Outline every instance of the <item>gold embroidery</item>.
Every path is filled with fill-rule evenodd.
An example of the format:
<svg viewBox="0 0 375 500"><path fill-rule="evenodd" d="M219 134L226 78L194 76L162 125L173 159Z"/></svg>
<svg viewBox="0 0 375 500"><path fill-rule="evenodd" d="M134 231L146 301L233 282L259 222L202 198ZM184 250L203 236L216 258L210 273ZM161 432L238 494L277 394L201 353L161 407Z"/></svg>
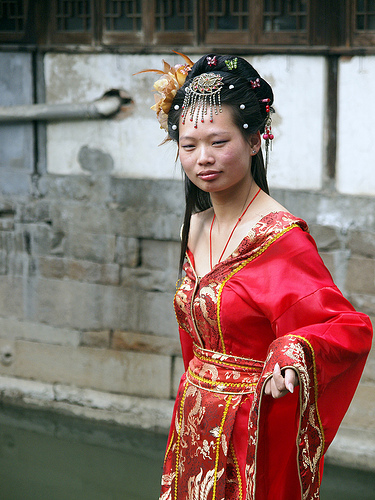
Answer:
<svg viewBox="0 0 375 500"><path fill-rule="evenodd" d="M325 436L323 427L318 407L318 392L317 375L316 364L315 353L313 348L310 342L305 338L301 336L295 335L290 335L293 337L302 339L303 341L307 343L310 349L312 357L313 365L314 387L315 409L319 425L322 441L322 453L324 452L325 444ZM319 464L320 466L320 461ZM320 478L319 482L320 483Z"/></svg>
<svg viewBox="0 0 375 500"><path fill-rule="evenodd" d="M225 420L228 412L229 406L231 402L232 396L230 396L227 401L223 416L221 421L219 434L217 438L216 452L215 463L215 471L214 478L213 491L212 500L215 500L216 494L216 488L217 480L218 468L220 449L220 444L222 436Z"/></svg>
<svg viewBox="0 0 375 500"><path fill-rule="evenodd" d="M174 432L173 430L170 441L166 450L164 461L164 464L166 460L169 452L172 446L174 438Z"/></svg>
<svg viewBox="0 0 375 500"><path fill-rule="evenodd" d="M237 458L235 452L233 442L231 442L230 445L230 450L232 454L233 461L235 466L236 473L238 482L239 492L241 492L241 497L242 495L242 481L239 466Z"/></svg>
<svg viewBox="0 0 375 500"><path fill-rule="evenodd" d="M256 385L258 381L258 377L257 380L253 382L243 383L239 383L220 381L216 381L205 378L198 375L193 372L189 366L188 370L188 374L197 380L198 380L203 383L206 383L211 385L215 385L217 389L221 392L220 390L220 386L228 386L249 388ZM197 386L201 388L203 387Z"/></svg>
<svg viewBox="0 0 375 500"><path fill-rule="evenodd" d="M259 367L249 366L242 365L228 362L227 361L219 360L216 356L215 358L201 355L200 353L194 352L195 356L199 359L203 361L207 361L214 364L225 365L225 366L237 368L241 370L247 370L253 372L258 372L260 373L263 367L264 363L263 361L254 360L250 358L236 358L240 359L253 362L254 363L259 363L260 365ZM213 354L213 351L209 351L212 352Z"/></svg>
<svg viewBox="0 0 375 500"><path fill-rule="evenodd" d="M176 460L175 487L175 500L179 499L178 498L177 494L178 490L178 481L179 473L178 475L179 462L180 444L182 431L183 411L186 396L187 390L189 386L189 384L187 381L181 401L180 410L179 414L180 412L179 424L177 441L176 446Z"/></svg>

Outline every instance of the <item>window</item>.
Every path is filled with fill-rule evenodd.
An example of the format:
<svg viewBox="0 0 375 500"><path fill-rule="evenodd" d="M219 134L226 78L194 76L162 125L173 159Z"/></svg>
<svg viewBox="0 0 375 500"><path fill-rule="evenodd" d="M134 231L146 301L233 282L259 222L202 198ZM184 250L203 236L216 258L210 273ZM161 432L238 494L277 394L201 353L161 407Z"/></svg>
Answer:
<svg viewBox="0 0 375 500"><path fill-rule="evenodd" d="M353 6L352 17L352 42L354 46L375 46L375 0L357 0Z"/></svg>
<svg viewBox="0 0 375 500"><path fill-rule="evenodd" d="M121 47L121 50L132 52L175 49L185 51L189 48L201 52L226 47L240 51L284 51L286 46L290 50L308 51L331 50L343 52L360 47L368 50L375 47L375 0L348 0L344 3L333 0L0 0L0 42L17 43L31 43L44 46L69 45L100 47Z"/></svg>
<svg viewBox="0 0 375 500"><path fill-rule="evenodd" d="M253 44L255 41L255 32L252 24L255 20L256 16L251 13L251 2L246 0L240 1L210 0L205 2L205 14L204 37L204 42L208 44L220 44L224 43L235 44Z"/></svg>
<svg viewBox="0 0 375 500"><path fill-rule="evenodd" d="M28 2L21 0L4 0L0 2L0 41L9 41L18 42L23 41L25 37L26 17Z"/></svg>
<svg viewBox="0 0 375 500"><path fill-rule="evenodd" d="M51 2L49 30L50 41L57 43L73 43L88 44L92 42L94 38L94 0L55 0Z"/></svg>
<svg viewBox="0 0 375 500"><path fill-rule="evenodd" d="M126 1L105 0L101 2L101 9L102 23L101 27L102 31L102 40L104 44L131 43L145 43L144 31L143 6L142 0Z"/></svg>
<svg viewBox="0 0 375 500"><path fill-rule="evenodd" d="M267 0L263 2L261 42L266 43L304 44L308 43L309 37L308 23L309 13L309 4L308 0L291 0L287 1L279 0Z"/></svg>

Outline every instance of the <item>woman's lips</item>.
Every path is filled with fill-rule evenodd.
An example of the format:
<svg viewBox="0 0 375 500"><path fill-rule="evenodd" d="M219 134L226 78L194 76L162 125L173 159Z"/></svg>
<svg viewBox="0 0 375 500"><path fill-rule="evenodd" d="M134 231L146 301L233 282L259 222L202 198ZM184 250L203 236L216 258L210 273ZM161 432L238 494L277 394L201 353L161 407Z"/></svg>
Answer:
<svg viewBox="0 0 375 500"><path fill-rule="evenodd" d="M202 180L209 181L216 179L220 174L220 171L208 170L207 171L203 171L199 173L198 172L198 177L202 179Z"/></svg>

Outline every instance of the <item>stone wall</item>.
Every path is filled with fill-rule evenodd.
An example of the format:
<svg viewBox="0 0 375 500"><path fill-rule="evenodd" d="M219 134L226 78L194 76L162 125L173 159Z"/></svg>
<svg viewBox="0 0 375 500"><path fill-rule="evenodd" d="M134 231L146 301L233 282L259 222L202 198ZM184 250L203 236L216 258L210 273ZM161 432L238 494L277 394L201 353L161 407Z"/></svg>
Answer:
<svg viewBox="0 0 375 500"><path fill-rule="evenodd" d="M182 369L182 365L172 304L176 281L179 246L178 237L182 214L182 185L179 181L163 180L118 179L103 171L84 176L58 176L47 174L40 179L40 198L22 197L3 198L0 213L0 239L1 265L0 288L0 375L51 384L90 389L107 393L166 399L173 398ZM273 195L293 212L308 221L323 258L343 292L361 310L375 317L375 222L372 215L375 211L375 199L318 193L274 190ZM375 357L372 353L347 423L349 427L360 421L369 432L373 432L373 407L367 402L375 400Z"/></svg>
<svg viewBox="0 0 375 500"><path fill-rule="evenodd" d="M159 181L121 180L94 174L90 177L66 177L46 176L42 183L46 194L38 200L13 200L2 203L0 236L2 260L0 287L0 350L2 354L1 374L53 383L60 382L117 393L164 398L172 398L174 390L173 378L180 365L174 359L180 353L172 304L177 276L176 267L181 209L180 203L181 187L172 181Z"/></svg>

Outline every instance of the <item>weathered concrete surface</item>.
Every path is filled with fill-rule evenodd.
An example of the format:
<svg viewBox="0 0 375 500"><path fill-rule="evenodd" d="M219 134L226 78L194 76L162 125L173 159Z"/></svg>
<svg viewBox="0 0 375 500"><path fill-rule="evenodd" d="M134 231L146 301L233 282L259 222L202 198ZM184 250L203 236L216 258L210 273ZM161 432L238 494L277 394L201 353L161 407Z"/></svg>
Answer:
<svg viewBox="0 0 375 500"><path fill-rule="evenodd" d="M58 384L50 384L22 379L5 377L0 376L0 401L6 404L49 410L85 418L158 432L166 433L170 425L174 401L151 398L144 398L126 395L119 395Z"/></svg>
<svg viewBox="0 0 375 500"><path fill-rule="evenodd" d="M369 382L360 384L354 399L334 440L327 454L327 460L331 463L338 464L344 466L362 469L375 470L375 408L374 404L375 392L375 382Z"/></svg>
<svg viewBox="0 0 375 500"><path fill-rule="evenodd" d="M8 124L0 124L0 191L10 196L15 195L26 194L30 192L31 178L34 168L34 146L33 125L29 123L20 125ZM0 53L0 106L9 106L33 103L32 58L32 54L11 52L13 53Z"/></svg>
<svg viewBox="0 0 375 500"><path fill-rule="evenodd" d="M171 358L164 355L135 352L118 351L111 349L65 346L20 340L12 341L0 339L0 352L11 353L5 356L14 358L11 363L0 363L0 374L52 383L63 382L67 384L76 384L82 387L93 388L99 390L147 397L152 395L158 398L171 398Z"/></svg>

